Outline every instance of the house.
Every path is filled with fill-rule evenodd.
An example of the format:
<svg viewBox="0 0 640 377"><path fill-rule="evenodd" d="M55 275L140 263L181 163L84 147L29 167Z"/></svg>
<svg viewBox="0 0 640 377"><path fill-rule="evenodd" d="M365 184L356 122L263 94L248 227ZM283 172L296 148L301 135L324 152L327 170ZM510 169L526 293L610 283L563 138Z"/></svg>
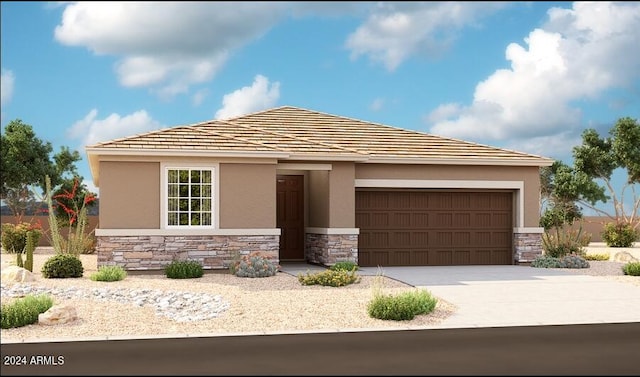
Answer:
<svg viewBox="0 0 640 377"><path fill-rule="evenodd" d="M176 258L199 260L207 270L226 268L235 257L259 250L278 262L299 261L329 265L342 260L354 261L363 266L459 265L528 263L542 252L539 222L539 167L552 165L552 159L290 106L284 106L229 119L173 127L95 144L86 148L94 184L100 188L99 228L95 230L99 265L120 265L129 270L159 270Z"/></svg>

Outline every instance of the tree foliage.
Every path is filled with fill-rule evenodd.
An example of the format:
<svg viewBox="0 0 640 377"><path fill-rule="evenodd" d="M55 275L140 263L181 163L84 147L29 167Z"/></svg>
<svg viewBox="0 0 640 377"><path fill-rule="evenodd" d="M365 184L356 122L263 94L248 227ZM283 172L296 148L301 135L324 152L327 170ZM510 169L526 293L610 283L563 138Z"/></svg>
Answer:
<svg viewBox="0 0 640 377"><path fill-rule="evenodd" d="M541 190L546 210L541 219L541 225L547 227L565 223L570 224L576 219L581 217L581 205L610 218L613 222L630 224L634 229L639 226L638 210L640 206L640 199L637 194L637 186L640 182L640 125L637 120L627 117L619 119L609 132L609 137L601 137L595 129L586 129L582 135L582 144L573 148L574 167L571 167L559 161L548 167L541 170ZM613 173L619 170L627 170L627 179L622 188L616 189L612 181ZM613 212L604 210L596 206L598 202L613 204ZM632 195L630 208L624 204L629 202L624 195Z"/></svg>
<svg viewBox="0 0 640 377"><path fill-rule="evenodd" d="M79 152L73 151L66 147L62 147L60 151L52 157L53 149L51 143L38 138L31 125L24 123L19 118L10 122L5 128L4 132L0 137L0 146L2 182L0 189L0 198L3 199L14 215L21 217L25 214L28 208L35 203L35 194L34 190L39 188L42 193L46 191L45 176L51 177L52 185L56 186L61 184L66 180L73 182L74 177L79 177L75 163L81 159Z"/></svg>

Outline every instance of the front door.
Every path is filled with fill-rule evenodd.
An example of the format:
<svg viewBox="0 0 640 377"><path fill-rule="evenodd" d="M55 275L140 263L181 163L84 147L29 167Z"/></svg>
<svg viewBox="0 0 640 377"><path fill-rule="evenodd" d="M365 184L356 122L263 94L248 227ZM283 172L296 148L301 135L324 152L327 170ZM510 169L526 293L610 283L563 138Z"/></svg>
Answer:
<svg viewBox="0 0 640 377"><path fill-rule="evenodd" d="M281 229L280 244L280 260L299 261L304 261L304 176L298 175L277 175L277 227Z"/></svg>

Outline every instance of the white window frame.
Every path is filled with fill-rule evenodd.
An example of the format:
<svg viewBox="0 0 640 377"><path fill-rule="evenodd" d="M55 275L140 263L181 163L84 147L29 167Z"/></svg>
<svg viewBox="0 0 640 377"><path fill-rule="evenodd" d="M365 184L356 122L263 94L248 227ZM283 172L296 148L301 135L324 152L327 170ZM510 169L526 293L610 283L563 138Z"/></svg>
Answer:
<svg viewBox="0 0 640 377"><path fill-rule="evenodd" d="M205 229L219 229L219 163L196 163L190 162L188 163L161 163L161 200L160 207L161 211L160 215L161 229L167 229L196 230ZM212 179L212 199L211 203L212 207L211 215L212 225L168 225L168 175L169 170L185 170L189 169L200 170L210 170Z"/></svg>

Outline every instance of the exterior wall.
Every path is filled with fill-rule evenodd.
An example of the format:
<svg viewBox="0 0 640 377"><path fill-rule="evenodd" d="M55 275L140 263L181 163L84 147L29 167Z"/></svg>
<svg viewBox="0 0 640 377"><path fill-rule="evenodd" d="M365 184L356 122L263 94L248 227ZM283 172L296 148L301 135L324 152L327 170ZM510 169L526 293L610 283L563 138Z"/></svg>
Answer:
<svg viewBox="0 0 640 377"><path fill-rule="evenodd" d="M331 266L340 261L350 261L358 263L358 235L330 234L306 233L305 246L305 258L308 262Z"/></svg>
<svg viewBox="0 0 640 377"><path fill-rule="evenodd" d="M329 194L330 190L329 179L329 171L310 171L308 176L309 186L309 196L309 220L308 225L312 227L329 227L330 212L329 201Z"/></svg>
<svg viewBox="0 0 640 377"><path fill-rule="evenodd" d="M256 164L220 164L219 184L220 188L219 212L221 229L246 228L276 228L276 165Z"/></svg>
<svg viewBox="0 0 640 377"><path fill-rule="evenodd" d="M241 255L246 255L254 251L260 251L275 262L279 263L278 255L279 251L279 236L270 235L252 236L209 235L205 236L160 236L133 235L129 236L100 236L97 248L98 266L117 265L127 270L161 270L174 260L194 260L200 262L205 269L226 269L233 260Z"/></svg>
<svg viewBox="0 0 640 377"><path fill-rule="evenodd" d="M160 164L155 162L131 162L101 161L100 166L100 206L99 217L100 229L158 229L160 225Z"/></svg>
<svg viewBox="0 0 640 377"><path fill-rule="evenodd" d="M539 227L540 185L538 167L516 166L468 166L393 164L372 164L363 163L355 165L355 179L401 179L434 180L494 181L524 181L524 195L523 199L524 209L524 223L520 227Z"/></svg>
<svg viewBox="0 0 640 377"><path fill-rule="evenodd" d="M329 227L336 228L353 228L355 224L355 170L354 163L350 162L337 162L332 164L333 168L329 173Z"/></svg>

